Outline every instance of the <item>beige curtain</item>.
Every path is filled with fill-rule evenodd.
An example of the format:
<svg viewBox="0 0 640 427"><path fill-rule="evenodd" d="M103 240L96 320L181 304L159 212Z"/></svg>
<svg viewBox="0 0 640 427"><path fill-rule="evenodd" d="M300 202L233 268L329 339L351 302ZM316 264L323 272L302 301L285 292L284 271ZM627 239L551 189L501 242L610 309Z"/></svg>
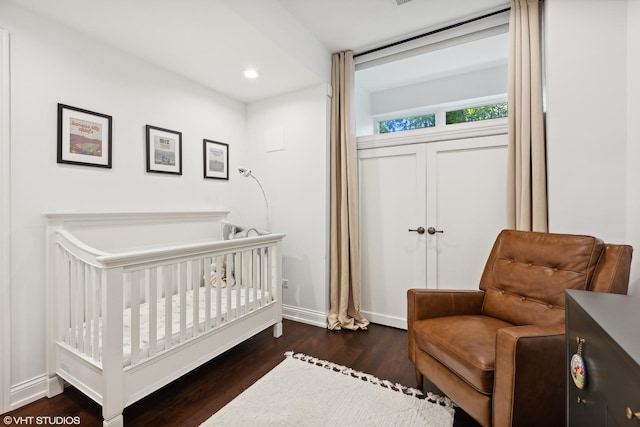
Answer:
<svg viewBox="0 0 640 427"><path fill-rule="evenodd" d="M547 200L545 139L542 100L542 70L540 5L538 0L513 0L510 15L510 42L508 96L509 120L509 158L508 197L509 215L511 222L510 227L520 230L539 231L547 231Z"/></svg>
<svg viewBox="0 0 640 427"><path fill-rule="evenodd" d="M331 203L330 210L330 308L328 315L328 328L333 330L346 329L365 329L369 322L359 311L360 289L358 197L357 155L355 129L354 80L354 65L352 52L341 52L332 56L332 90L330 144Z"/></svg>

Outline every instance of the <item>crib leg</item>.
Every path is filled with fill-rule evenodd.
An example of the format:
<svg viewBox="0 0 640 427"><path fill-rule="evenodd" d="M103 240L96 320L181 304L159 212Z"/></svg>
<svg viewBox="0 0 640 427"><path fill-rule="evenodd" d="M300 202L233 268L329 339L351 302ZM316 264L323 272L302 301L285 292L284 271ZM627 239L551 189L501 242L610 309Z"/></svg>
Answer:
<svg viewBox="0 0 640 427"><path fill-rule="evenodd" d="M283 327L282 322L277 322L273 327L273 336L276 338L278 338L282 336L283 334Z"/></svg>
<svg viewBox="0 0 640 427"><path fill-rule="evenodd" d="M107 420L108 419L103 419L103 427L124 427L124 420L122 414L119 414Z"/></svg>

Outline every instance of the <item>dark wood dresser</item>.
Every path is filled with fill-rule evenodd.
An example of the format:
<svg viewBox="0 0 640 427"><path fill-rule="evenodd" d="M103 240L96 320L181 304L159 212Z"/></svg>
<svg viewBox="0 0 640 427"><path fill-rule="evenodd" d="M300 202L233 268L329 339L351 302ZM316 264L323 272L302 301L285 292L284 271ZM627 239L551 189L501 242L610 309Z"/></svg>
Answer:
<svg viewBox="0 0 640 427"><path fill-rule="evenodd" d="M569 290L566 292L567 394L567 425L578 427L595 426L640 427L640 299L628 296L583 291ZM572 357L578 350L578 341L583 339L581 355L586 371L584 387L580 390L572 378L570 366Z"/></svg>

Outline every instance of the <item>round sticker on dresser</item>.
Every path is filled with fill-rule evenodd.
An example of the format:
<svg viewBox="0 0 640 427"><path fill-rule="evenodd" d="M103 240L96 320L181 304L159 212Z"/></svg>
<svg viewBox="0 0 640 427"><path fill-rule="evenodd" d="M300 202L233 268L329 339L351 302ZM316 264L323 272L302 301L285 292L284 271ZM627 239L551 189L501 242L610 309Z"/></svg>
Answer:
<svg viewBox="0 0 640 427"><path fill-rule="evenodd" d="M571 359L570 368L571 376L577 388L582 389L584 388L586 379L586 369L584 361L580 354L574 354Z"/></svg>

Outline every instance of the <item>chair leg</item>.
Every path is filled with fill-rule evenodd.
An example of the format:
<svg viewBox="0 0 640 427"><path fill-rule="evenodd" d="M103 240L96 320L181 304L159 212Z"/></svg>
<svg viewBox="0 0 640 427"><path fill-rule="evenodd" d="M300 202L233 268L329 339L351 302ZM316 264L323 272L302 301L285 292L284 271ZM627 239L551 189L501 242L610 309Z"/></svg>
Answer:
<svg viewBox="0 0 640 427"><path fill-rule="evenodd" d="M423 390L423 376L421 372L416 368L415 369L416 383L419 390Z"/></svg>

